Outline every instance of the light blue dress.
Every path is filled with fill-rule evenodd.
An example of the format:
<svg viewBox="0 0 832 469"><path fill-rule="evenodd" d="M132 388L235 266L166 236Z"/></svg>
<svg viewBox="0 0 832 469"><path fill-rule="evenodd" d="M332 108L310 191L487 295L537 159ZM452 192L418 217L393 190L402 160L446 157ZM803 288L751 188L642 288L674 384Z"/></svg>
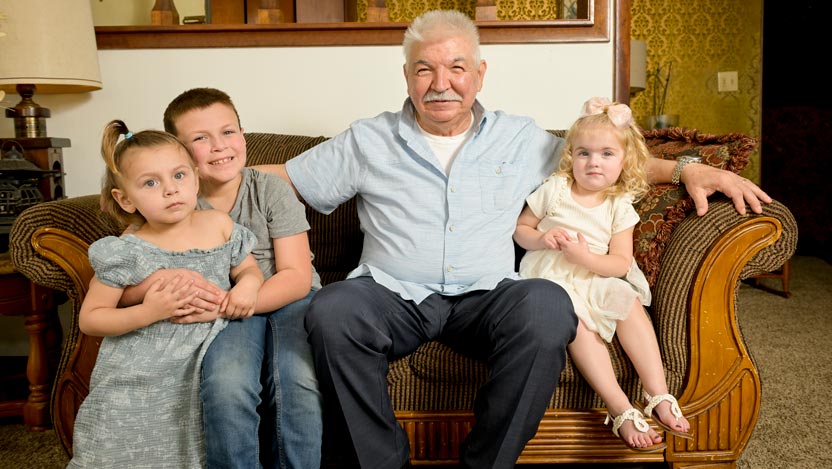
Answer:
<svg viewBox="0 0 832 469"><path fill-rule="evenodd" d="M226 319L218 319L211 322L191 324L175 324L168 321L161 321L123 335L103 338L90 380L90 392L79 409L73 432L73 457L68 467L102 468L106 467L191 468L205 466L205 461L199 393L202 358L211 341L228 324ZM254 235L245 227L235 224L229 241L213 249L192 249L185 251L166 251L133 235L101 238L89 247L89 257L97 278L103 283L118 288L138 284L158 269L183 268L199 272L208 280L227 290L230 286L230 268L242 262L256 242Z"/></svg>

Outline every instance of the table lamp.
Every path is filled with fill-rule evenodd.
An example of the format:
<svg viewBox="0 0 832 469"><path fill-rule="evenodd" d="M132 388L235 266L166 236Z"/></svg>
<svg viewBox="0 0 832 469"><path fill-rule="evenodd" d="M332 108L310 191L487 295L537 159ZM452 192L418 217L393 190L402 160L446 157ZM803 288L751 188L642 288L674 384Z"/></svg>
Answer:
<svg viewBox="0 0 832 469"><path fill-rule="evenodd" d="M31 138L46 137L46 118L50 117L50 110L39 105L33 99L34 93L45 94L80 93L102 88L91 8L89 0L0 0L0 90L7 92L17 92L22 100L12 108L6 108L6 116L14 119L15 138Z"/></svg>
<svg viewBox="0 0 832 469"><path fill-rule="evenodd" d="M630 40L630 94L633 95L646 89L646 79L647 81L646 65L647 57L646 42L642 40Z"/></svg>

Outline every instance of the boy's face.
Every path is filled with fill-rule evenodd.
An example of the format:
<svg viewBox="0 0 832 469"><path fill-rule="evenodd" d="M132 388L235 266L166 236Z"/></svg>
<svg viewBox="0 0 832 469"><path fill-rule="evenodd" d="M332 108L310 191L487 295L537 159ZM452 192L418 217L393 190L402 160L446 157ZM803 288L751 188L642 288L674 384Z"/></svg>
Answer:
<svg viewBox="0 0 832 469"><path fill-rule="evenodd" d="M178 137L191 149L199 174L200 180L206 185L222 184L235 179L239 176L246 162L246 144L243 131L240 127L234 110L225 104L217 103L204 108L191 110L180 116L175 122Z"/></svg>

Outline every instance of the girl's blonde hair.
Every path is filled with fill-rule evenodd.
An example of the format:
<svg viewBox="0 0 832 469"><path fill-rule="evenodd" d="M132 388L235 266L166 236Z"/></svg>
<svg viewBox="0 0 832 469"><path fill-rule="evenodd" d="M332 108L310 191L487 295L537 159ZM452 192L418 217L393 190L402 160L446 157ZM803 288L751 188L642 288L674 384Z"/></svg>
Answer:
<svg viewBox="0 0 832 469"><path fill-rule="evenodd" d="M632 118L625 125L618 126L611 120L607 110L618 103L610 103L602 112L583 116L577 119L570 128L565 137L566 141L560 159L557 174L564 176L571 181L574 181L573 165L573 147L575 138L588 127L602 125L607 125L616 132L624 144L623 168L617 182L605 190L606 196L618 196L630 193L637 201L646 194L650 187L646 171L646 164L651 155L640 129Z"/></svg>
<svg viewBox="0 0 832 469"><path fill-rule="evenodd" d="M154 148L170 145L183 149L188 155L191 167L195 169L191 152L177 137L166 132L155 130L145 130L133 134L122 120L115 119L109 122L104 128L101 146L101 154L106 166L106 170L102 183L101 195L102 203L102 210L125 224L143 225L146 221L142 214L137 211L133 213L123 210L111 193L113 189L123 189L123 164L128 154L136 150ZM125 137L120 140L121 135Z"/></svg>

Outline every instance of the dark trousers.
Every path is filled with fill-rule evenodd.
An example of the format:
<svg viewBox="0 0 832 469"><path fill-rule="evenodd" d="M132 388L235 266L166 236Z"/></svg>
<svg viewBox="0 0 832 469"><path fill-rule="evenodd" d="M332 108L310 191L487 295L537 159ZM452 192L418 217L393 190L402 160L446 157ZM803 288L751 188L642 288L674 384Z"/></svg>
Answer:
<svg viewBox="0 0 832 469"><path fill-rule="evenodd" d="M488 379L478 391L474 407L476 423L460 449L462 468L512 468L525 445L534 435L558 381L566 359L566 346L574 339L577 322L569 296L555 283L542 279L504 280L492 291L477 291L458 296L431 295L420 304L405 300L367 276L327 285L314 296L306 316L306 323L328 422L335 420L344 426L361 468L400 468L410 458L407 435L396 420L388 392L386 378L390 361L413 352L421 343L438 339L462 354L485 361L489 368ZM347 436L338 431L341 440Z"/></svg>

